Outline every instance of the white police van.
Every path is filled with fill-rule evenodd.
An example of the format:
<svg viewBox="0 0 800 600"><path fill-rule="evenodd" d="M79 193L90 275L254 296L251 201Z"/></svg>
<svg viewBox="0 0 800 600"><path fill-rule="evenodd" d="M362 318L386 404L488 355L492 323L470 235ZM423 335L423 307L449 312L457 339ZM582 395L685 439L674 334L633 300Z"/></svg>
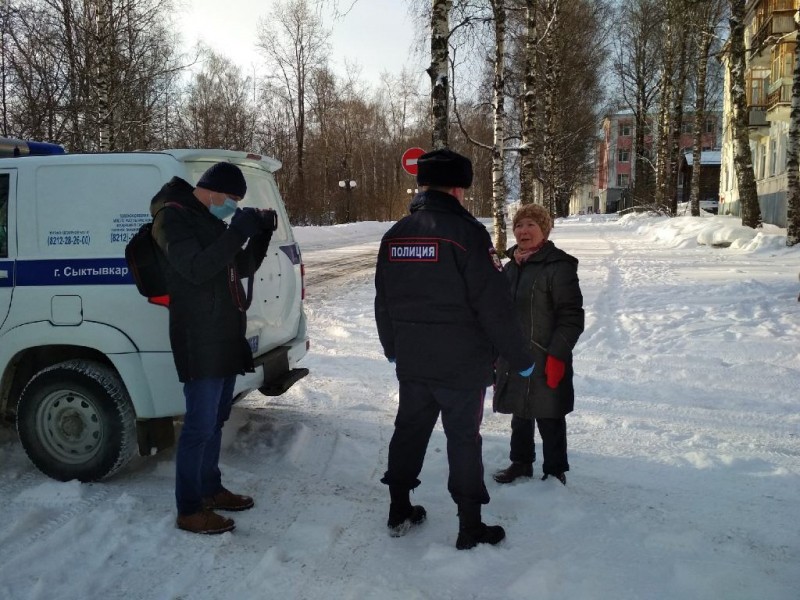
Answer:
<svg viewBox="0 0 800 600"><path fill-rule="evenodd" d="M58 480L95 481L116 472L137 452L145 456L173 444L173 419L185 413L184 399L169 346L167 309L138 295L123 255L126 243L150 217L149 201L166 181L177 175L193 184L214 162L231 161L243 170L248 188L243 205L276 210L279 222L265 259L255 276L253 298L247 317L247 333L257 367L255 372L237 378L236 394L240 396L256 388L268 395L279 395L309 371L296 366L308 349L301 256L273 175L281 164L276 160L242 152L187 149L129 153L65 154L61 146L0 138L0 165L0 416L16 419L20 441L31 460L44 473Z"/></svg>

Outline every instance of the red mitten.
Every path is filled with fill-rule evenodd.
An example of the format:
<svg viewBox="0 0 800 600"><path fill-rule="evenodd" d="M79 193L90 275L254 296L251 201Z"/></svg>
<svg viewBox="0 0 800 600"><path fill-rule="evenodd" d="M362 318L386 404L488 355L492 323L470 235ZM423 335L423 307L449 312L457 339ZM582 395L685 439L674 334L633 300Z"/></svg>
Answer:
<svg viewBox="0 0 800 600"><path fill-rule="evenodd" d="M555 389L561 381L565 373L566 365L563 361L551 355L548 355L546 361L545 368L546 380L548 387Z"/></svg>

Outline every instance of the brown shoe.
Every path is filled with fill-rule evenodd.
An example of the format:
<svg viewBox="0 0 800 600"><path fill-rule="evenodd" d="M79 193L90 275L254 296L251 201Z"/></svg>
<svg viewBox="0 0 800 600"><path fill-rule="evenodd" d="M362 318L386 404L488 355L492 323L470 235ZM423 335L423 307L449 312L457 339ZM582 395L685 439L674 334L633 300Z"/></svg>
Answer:
<svg viewBox="0 0 800 600"><path fill-rule="evenodd" d="M219 515L208 509L204 509L190 515L178 515L176 522L178 528L189 532L201 534L219 534L231 531L235 528L235 524L233 520Z"/></svg>
<svg viewBox="0 0 800 600"><path fill-rule="evenodd" d="M510 466L494 473L493 476L494 480L499 483L504 484L510 483L521 477L532 477L533 469L533 464L516 462L512 462Z"/></svg>
<svg viewBox="0 0 800 600"><path fill-rule="evenodd" d="M254 505L254 501L252 497L236 494L224 488L213 496L209 497L203 499L204 508L211 510L240 511L251 509Z"/></svg>

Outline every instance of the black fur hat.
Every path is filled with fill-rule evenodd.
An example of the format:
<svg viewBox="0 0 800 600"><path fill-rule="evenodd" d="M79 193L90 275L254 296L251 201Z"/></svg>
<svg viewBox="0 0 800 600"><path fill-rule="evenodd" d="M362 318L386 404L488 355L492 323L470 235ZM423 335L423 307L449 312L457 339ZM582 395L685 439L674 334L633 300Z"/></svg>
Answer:
<svg viewBox="0 0 800 600"><path fill-rule="evenodd" d="M231 194L240 198L244 197L247 188L245 180L241 170L237 166L227 162L218 162L206 170L202 175L197 183L197 187L204 188L215 192Z"/></svg>
<svg viewBox="0 0 800 600"><path fill-rule="evenodd" d="M431 186L468 188L472 185L473 172L471 161L466 157L448 149L441 149L424 154L419 157L417 164L418 168L417 183L421 186Z"/></svg>

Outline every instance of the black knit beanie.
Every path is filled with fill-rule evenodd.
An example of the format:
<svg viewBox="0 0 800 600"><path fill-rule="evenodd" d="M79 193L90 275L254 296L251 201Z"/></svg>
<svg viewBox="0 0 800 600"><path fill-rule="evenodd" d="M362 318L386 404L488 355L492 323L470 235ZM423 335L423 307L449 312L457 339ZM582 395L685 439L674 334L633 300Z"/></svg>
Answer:
<svg viewBox="0 0 800 600"><path fill-rule="evenodd" d="M441 149L424 154L419 157L417 164L418 168L417 181L418 185L423 186L452 187L467 188L471 187L473 176L472 163L468 158L448 149Z"/></svg>
<svg viewBox="0 0 800 600"><path fill-rule="evenodd" d="M245 180L241 170L237 166L227 162L218 162L206 170L202 175L197 183L197 187L204 188L216 192L234 195L241 198L244 197L247 188Z"/></svg>

